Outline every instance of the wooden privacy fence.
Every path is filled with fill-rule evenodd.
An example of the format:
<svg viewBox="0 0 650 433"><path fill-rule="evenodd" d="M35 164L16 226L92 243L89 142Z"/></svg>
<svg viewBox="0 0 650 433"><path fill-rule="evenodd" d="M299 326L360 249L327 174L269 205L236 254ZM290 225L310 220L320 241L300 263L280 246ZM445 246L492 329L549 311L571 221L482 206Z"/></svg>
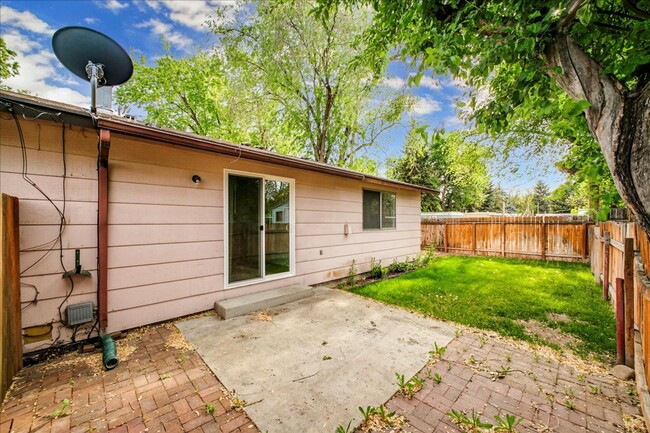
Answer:
<svg viewBox="0 0 650 433"><path fill-rule="evenodd" d="M591 269L597 284L602 284L604 297L611 300L615 307L620 307L623 314L619 338L623 338L623 362L631 367L635 367L635 356L642 360L642 367L644 374L642 378L643 382L650 372L650 281L647 274L650 269L650 242L647 236L636 223L608 221L597 225L593 231ZM639 333L640 352L635 345L635 328ZM641 380L640 376L637 371L637 380ZM624 305L618 305L622 301Z"/></svg>
<svg viewBox="0 0 650 433"><path fill-rule="evenodd" d="M18 198L2 194L1 198L2 202L0 217L0 244L2 248L2 256L0 260L0 358L0 401L11 383L14 376L22 366L22 348L19 267L19 231Z"/></svg>
<svg viewBox="0 0 650 433"><path fill-rule="evenodd" d="M586 261L589 254L589 233L591 225L586 217L561 216L525 217L498 216L500 217L470 217L435 219L424 219L421 224L421 241L424 248L434 245L436 250L453 254L499 256L505 257L550 260L573 261Z"/></svg>

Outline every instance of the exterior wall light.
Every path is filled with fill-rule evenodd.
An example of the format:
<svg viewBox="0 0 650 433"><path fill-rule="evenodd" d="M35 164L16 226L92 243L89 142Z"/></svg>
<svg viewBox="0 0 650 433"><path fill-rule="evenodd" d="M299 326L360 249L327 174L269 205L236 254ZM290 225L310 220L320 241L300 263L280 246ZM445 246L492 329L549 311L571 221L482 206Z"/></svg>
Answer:
<svg viewBox="0 0 650 433"><path fill-rule="evenodd" d="M201 183L201 177L197 175L193 175L192 178L192 182L198 185Z"/></svg>

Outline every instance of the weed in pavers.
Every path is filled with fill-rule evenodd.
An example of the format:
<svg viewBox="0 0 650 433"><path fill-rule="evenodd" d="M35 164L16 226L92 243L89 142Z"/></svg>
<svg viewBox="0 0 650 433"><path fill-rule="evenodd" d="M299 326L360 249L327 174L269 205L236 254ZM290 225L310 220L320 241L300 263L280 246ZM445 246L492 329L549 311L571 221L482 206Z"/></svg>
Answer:
<svg viewBox="0 0 650 433"><path fill-rule="evenodd" d="M516 428L519 424L523 422L523 418L518 418L514 415L509 414L505 414L503 417L499 416L494 417L496 424L494 427L494 432L513 433L517 432Z"/></svg>
<svg viewBox="0 0 650 433"><path fill-rule="evenodd" d="M438 346L437 342L433 342L433 349L429 352L430 356L434 359L441 359L444 354L446 350L446 346Z"/></svg>
<svg viewBox="0 0 650 433"><path fill-rule="evenodd" d="M564 403L567 408L571 410L575 410L576 408L574 401L571 399L567 398Z"/></svg>
<svg viewBox="0 0 650 433"><path fill-rule="evenodd" d="M581 373L580 373L576 375L577 379L581 382L583 382L587 379L586 378L585 374Z"/></svg>
<svg viewBox="0 0 650 433"><path fill-rule="evenodd" d="M69 407L71 403L69 399L66 398L61 402L60 407L53 411L52 416L55 419L71 415L72 411Z"/></svg>
<svg viewBox="0 0 650 433"><path fill-rule="evenodd" d="M421 389L424 383L424 380L420 378L418 374L417 374L407 381L404 375L396 372L395 375L397 379L397 384L399 388L399 392L404 396L411 400L415 393Z"/></svg>
<svg viewBox="0 0 650 433"><path fill-rule="evenodd" d="M466 431L473 432L479 432L485 429L493 429L493 424L485 422L480 419L480 414L473 409L469 418L465 413L461 411L452 410L446 414L451 418L452 422L457 424Z"/></svg>
<svg viewBox="0 0 650 433"><path fill-rule="evenodd" d="M433 380L437 383L441 383L442 379L442 377L439 373L435 373L433 376Z"/></svg>
<svg viewBox="0 0 650 433"><path fill-rule="evenodd" d="M332 358L332 357L328 355L324 355L322 358L323 361L331 360Z"/></svg>
<svg viewBox="0 0 650 433"><path fill-rule="evenodd" d="M590 393L594 395L598 395L602 394L602 390L600 386L598 385L589 385L590 391Z"/></svg>
<svg viewBox="0 0 650 433"><path fill-rule="evenodd" d="M491 377L492 375L492 380L494 380L504 378L511 372L511 368L509 366L507 367L502 365L495 371L490 372Z"/></svg>
<svg viewBox="0 0 650 433"><path fill-rule="evenodd" d="M214 405L213 405L209 403L208 402L205 406L206 412L207 413L211 415L214 414L215 410L215 409Z"/></svg>
<svg viewBox="0 0 650 433"><path fill-rule="evenodd" d="M352 421L350 421L347 426L348 427L344 427L344 426L339 424L336 429L336 433L351 433L355 430L354 429L352 426Z"/></svg>

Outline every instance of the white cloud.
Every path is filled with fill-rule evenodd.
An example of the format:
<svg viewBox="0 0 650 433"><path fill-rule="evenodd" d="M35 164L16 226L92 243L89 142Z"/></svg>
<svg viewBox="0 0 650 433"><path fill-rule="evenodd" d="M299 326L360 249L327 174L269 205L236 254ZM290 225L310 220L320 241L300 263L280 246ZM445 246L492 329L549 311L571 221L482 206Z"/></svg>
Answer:
<svg viewBox="0 0 650 433"><path fill-rule="evenodd" d="M61 71L57 67L58 61L50 51L45 49L41 45L40 50L36 50L30 53L24 53L18 52L15 59L19 64L19 75L9 78L3 83L12 88L22 90L26 90L35 95L47 99L63 102L74 105L85 106L89 106L89 97L67 87L58 87L47 82L55 77L60 77L59 81L70 83L75 83L68 75L67 70L62 72L67 75L61 75Z"/></svg>
<svg viewBox="0 0 650 433"><path fill-rule="evenodd" d="M32 50L40 47L40 44L22 34L18 33L18 30L10 29L9 33L2 34L2 38L3 37L8 47L14 51L19 52L28 52Z"/></svg>
<svg viewBox="0 0 650 433"><path fill-rule="evenodd" d="M99 21L97 20L99 19L92 17L86 17L85 19L84 17L84 22L86 22L88 24L93 24Z"/></svg>
<svg viewBox="0 0 650 433"><path fill-rule="evenodd" d="M161 36L171 44L176 47L182 49L188 48L192 44L192 40L181 33L173 30L173 26L171 24L165 23L157 19L153 18L149 20L135 25L136 28L150 28L152 33L157 36Z"/></svg>
<svg viewBox="0 0 650 433"><path fill-rule="evenodd" d="M126 2L122 3L118 0L95 0L95 4L100 7L112 11L113 13L117 13L121 10L126 8L130 5Z"/></svg>
<svg viewBox="0 0 650 433"><path fill-rule="evenodd" d="M424 115L443 110L442 109L440 102L431 98L430 96L425 96L423 97L416 97L416 101L410 112L419 115Z"/></svg>
<svg viewBox="0 0 650 433"><path fill-rule="evenodd" d="M18 11L12 8L5 6L0 6L0 17L2 17L2 22L3 26L13 27L30 31L31 32L47 35L52 35L56 31L47 24L47 23L37 17L32 13L28 11Z"/></svg>
<svg viewBox="0 0 650 433"><path fill-rule="evenodd" d="M40 35L51 35L55 30L31 12L21 12L5 6L0 6L0 16L2 16L2 35L8 48L16 52L15 60L19 65L18 75L4 80L3 84L17 90L27 91L36 96L75 105L88 107L89 103L89 97L69 87L57 85L57 83L67 85L76 85L81 83L60 64L51 50L49 43L49 38Z"/></svg>
<svg viewBox="0 0 650 433"><path fill-rule="evenodd" d="M436 80L435 80L431 77L427 76L423 76L420 82L419 86L422 87L427 88L431 90L438 90L442 89L442 87L440 83Z"/></svg>
<svg viewBox="0 0 650 433"><path fill-rule="evenodd" d="M161 12L163 5L167 10L166 16L172 21L183 25L189 28L196 29L204 25L206 21L213 13L216 8L221 7L226 7L225 12L226 16L225 19L230 19L238 8L236 0L197 0L187 1L165 0L156 1L154 0L146 0L147 5L156 12Z"/></svg>
<svg viewBox="0 0 650 433"><path fill-rule="evenodd" d="M389 77L383 77L380 81L380 85L393 89L399 90L400 89L404 89L406 86L406 80L403 79L399 77L393 76Z"/></svg>

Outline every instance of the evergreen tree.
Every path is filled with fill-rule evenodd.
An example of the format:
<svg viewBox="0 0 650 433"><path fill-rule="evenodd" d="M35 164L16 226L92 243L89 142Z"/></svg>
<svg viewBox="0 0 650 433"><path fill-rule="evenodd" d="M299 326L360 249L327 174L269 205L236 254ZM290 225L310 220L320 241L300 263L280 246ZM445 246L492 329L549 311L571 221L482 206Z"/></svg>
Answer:
<svg viewBox="0 0 650 433"><path fill-rule="evenodd" d="M548 186L542 181L538 181L535 185L532 192L532 207L531 211L535 214L542 214L550 212L550 207L548 199L550 192Z"/></svg>

